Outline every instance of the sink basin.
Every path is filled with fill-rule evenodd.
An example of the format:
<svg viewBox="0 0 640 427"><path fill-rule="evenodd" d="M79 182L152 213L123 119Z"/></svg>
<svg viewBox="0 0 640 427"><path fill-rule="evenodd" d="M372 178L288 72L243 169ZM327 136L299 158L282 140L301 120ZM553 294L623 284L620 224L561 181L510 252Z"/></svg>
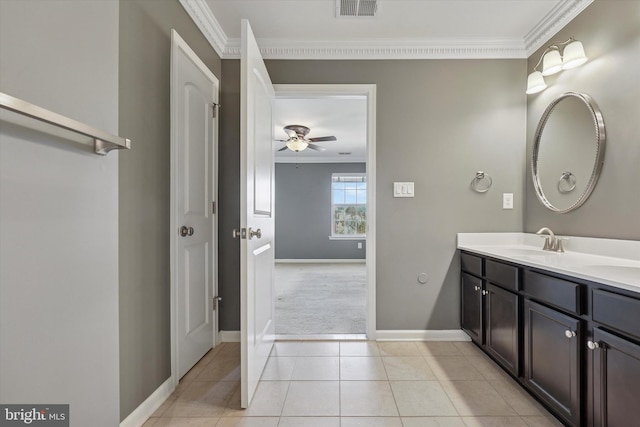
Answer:
<svg viewBox="0 0 640 427"><path fill-rule="evenodd" d="M640 285L640 266L616 265L589 265L579 268L588 274L611 276L629 282Z"/></svg>

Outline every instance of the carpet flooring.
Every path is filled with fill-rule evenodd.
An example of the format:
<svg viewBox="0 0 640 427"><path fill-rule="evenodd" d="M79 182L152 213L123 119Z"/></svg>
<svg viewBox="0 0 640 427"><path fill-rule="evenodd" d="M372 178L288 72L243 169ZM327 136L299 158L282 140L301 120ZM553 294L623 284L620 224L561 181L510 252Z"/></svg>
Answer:
<svg viewBox="0 0 640 427"><path fill-rule="evenodd" d="M275 287L276 295L275 318L275 334L284 335L349 334L364 334L366 329L366 268L364 263L275 263Z"/></svg>

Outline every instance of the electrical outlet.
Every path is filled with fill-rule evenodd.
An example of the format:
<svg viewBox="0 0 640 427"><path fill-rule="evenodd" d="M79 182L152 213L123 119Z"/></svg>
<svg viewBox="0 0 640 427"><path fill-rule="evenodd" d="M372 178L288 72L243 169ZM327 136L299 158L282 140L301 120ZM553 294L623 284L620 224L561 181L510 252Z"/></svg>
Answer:
<svg viewBox="0 0 640 427"><path fill-rule="evenodd" d="M513 209L513 197L514 197L513 193L503 193L503 209Z"/></svg>
<svg viewBox="0 0 640 427"><path fill-rule="evenodd" d="M358 242L357 244L357 248L360 249L362 249L362 242Z"/></svg>

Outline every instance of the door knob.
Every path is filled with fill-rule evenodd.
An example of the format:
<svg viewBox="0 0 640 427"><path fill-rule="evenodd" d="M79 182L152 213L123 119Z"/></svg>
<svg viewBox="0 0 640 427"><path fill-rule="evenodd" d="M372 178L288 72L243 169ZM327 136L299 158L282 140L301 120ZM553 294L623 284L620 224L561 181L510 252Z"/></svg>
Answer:
<svg viewBox="0 0 640 427"><path fill-rule="evenodd" d="M262 237L261 229L253 230L250 228L248 228L248 233L249 239L253 239L251 238L255 237L259 239Z"/></svg>
<svg viewBox="0 0 640 427"><path fill-rule="evenodd" d="M189 236L193 236L194 234L194 228L192 227L188 227L183 225L180 229L180 236L182 237Z"/></svg>

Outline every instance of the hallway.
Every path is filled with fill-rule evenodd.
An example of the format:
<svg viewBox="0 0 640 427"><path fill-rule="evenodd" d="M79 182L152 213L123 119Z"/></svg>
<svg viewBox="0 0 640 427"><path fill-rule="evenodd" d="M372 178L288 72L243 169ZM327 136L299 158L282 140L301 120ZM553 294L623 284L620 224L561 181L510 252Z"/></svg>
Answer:
<svg viewBox="0 0 640 427"><path fill-rule="evenodd" d="M286 427L399 427L447 426L451 427L504 426L562 426L485 355L470 342L385 342L357 341L280 341L275 344L250 409L240 410L240 347L238 343L225 343L212 350L181 380L177 389L143 426Z"/></svg>

